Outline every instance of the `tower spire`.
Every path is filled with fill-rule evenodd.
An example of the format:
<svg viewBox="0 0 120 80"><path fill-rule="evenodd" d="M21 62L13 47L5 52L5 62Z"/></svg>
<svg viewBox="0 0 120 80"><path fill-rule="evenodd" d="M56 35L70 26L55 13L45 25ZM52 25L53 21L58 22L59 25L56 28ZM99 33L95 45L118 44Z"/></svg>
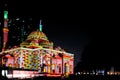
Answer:
<svg viewBox="0 0 120 80"><path fill-rule="evenodd" d="M2 50L3 52L5 48L8 41L8 31L9 33L8 24L8 10L4 10L4 22L3 35L3 46ZM7 4L5 4L5 9L7 6Z"/></svg>
<svg viewBox="0 0 120 80"><path fill-rule="evenodd" d="M39 29L41 32L42 30L42 20L40 20Z"/></svg>

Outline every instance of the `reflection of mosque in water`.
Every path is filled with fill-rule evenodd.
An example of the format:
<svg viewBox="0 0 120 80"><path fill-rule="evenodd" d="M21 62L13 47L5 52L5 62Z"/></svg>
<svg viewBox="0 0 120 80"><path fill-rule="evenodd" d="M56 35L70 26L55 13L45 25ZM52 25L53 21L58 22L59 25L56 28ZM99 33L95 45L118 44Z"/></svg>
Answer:
<svg viewBox="0 0 120 80"><path fill-rule="evenodd" d="M69 74L73 74L74 70L73 72L74 66L74 54L68 53L61 48L62 47L58 47L54 49L53 48L53 42L50 42L46 36L42 31L43 30L36 30L38 31L34 31L29 35L28 35L27 39L20 44L20 47L15 47L11 49L3 51L2 53L1 51L1 56L4 53L5 54L2 58L2 64L4 64L3 58L4 57L7 57L7 62L5 64L6 66L16 68L28 69L32 70L36 70L40 73L47 73L47 75L57 74L61 75L63 74L67 75Z"/></svg>

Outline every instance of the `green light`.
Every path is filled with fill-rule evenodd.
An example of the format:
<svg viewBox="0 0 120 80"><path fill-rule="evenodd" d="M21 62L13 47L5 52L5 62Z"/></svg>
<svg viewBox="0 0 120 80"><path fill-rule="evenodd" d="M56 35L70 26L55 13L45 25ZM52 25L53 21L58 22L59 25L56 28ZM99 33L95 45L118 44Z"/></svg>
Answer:
<svg viewBox="0 0 120 80"><path fill-rule="evenodd" d="M42 31L42 24L41 23L42 21L40 19L39 30Z"/></svg>
<svg viewBox="0 0 120 80"><path fill-rule="evenodd" d="M42 31L42 25L40 25L39 30Z"/></svg>
<svg viewBox="0 0 120 80"><path fill-rule="evenodd" d="M8 11L4 11L4 19L8 19Z"/></svg>

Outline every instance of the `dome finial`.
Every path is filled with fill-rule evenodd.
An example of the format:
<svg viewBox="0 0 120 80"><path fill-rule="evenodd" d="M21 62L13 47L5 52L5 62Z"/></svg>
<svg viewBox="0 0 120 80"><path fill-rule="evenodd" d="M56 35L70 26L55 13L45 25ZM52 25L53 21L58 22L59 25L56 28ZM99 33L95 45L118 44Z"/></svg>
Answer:
<svg viewBox="0 0 120 80"><path fill-rule="evenodd" d="M42 23L41 25L42 20L40 20L39 29L41 32L42 30Z"/></svg>

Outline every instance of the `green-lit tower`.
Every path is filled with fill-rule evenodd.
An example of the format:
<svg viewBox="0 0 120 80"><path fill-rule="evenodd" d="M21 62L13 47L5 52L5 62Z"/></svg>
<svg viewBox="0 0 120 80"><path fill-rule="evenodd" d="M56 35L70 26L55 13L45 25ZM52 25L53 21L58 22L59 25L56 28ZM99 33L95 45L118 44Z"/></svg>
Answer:
<svg viewBox="0 0 120 80"><path fill-rule="evenodd" d="M42 33L42 20L40 20L39 29Z"/></svg>
<svg viewBox="0 0 120 80"><path fill-rule="evenodd" d="M8 31L9 33L8 24L8 11L6 10L4 10L4 22L3 35L3 46L2 50L3 52L5 48L8 41ZM5 7L7 7L7 4L5 4Z"/></svg>

